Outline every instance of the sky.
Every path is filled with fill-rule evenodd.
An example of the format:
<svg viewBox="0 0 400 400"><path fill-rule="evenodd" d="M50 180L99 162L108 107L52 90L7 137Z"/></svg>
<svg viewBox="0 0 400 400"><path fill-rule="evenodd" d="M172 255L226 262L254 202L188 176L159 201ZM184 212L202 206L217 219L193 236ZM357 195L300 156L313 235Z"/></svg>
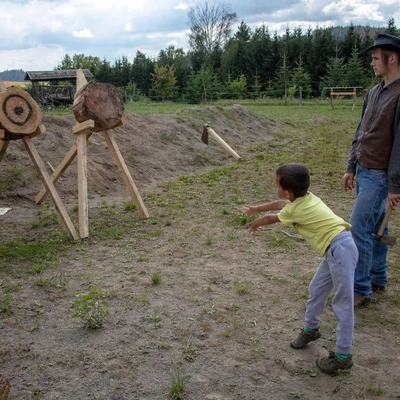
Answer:
<svg viewBox="0 0 400 400"><path fill-rule="evenodd" d="M131 63L138 51L149 57L157 57L158 53L171 45L188 51L189 9L203 3L207 0L20 0L0 0L1 23L0 28L0 71L15 69L21 69L25 71L46 71L54 69L66 55L83 54L87 56L95 56L113 63L125 55ZM389 19L394 18L396 27L400 28L400 0L223 0L216 0L230 6L232 12L237 13L237 20L232 29L234 34L242 20L254 31L258 26L265 25L273 35L276 31L280 36L287 28L293 29L299 27L305 32L308 28L357 25L367 25L371 27L386 27ZM215 0L208 0L209 5L215 4Z"/></svg>

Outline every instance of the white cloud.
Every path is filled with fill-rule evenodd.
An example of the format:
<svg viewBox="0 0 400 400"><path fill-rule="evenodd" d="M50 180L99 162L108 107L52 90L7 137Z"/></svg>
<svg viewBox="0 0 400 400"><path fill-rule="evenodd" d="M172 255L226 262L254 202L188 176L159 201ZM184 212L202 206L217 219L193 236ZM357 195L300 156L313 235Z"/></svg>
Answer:
<svg viewBox="0 0 400 400"><path fill-rule="evenodd" d="M187 4L183 3L179 3L176 7L175 5L175 9L180 10L186 10L190 7Z"/></svg>
<svg viewBox="0 0 400 400"><path fill-rule="evenodd" d="M37 68L50 70L60 63L65 55L83 54L105 58L112 63L122 55L134 55L139 51L152 57L170 45L188 50L188 10L204 0L85 0L32 0L22 1L0 0L2 20L0 26L0 70L19 68L30 70ZM271 33L277 31L279 35L287 28L301 27L305 30L309 27L354 24L364 24L372 26L386 26L389 19L394 18L398 27L400 23L400 0L281 0L277 2L262 0L228 0L232 11L237 13L238 23L233 28L233 33L242 20L253 29L258 25L265 24Z"/></svg>
<svg viewBox="0 0 400 400"><path fill-rule="evenodd" d="M94 36L89 29L85 28L83 30L79 31L73 31L72 34L74 37L81 38L90 38L94 37Z"/></svg>

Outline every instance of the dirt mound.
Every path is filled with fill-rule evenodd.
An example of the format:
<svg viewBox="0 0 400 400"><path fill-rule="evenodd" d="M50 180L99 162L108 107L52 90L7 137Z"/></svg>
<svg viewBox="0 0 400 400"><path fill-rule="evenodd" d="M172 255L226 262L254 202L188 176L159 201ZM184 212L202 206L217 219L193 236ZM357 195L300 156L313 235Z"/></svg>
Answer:
<svg viewBox="0 0 400 400"><path fill-rule="evenodd" d="M152 187L159 182L236 162L221 146L211 139L208 146L201 141L202 126L207 123L233 148L243 157L247 155L253 143L262 144L274 139L274 134L281 126L268 118L256 116L243 106L235 105L226 108L209 106L188 108L179 113L154 115L128 114L124 116L126 123L112 131L120 150L136 184L140 188ZM43 186L21 140L11 141L1 163L0 176L0 205L9 206L9 201L34 205L34 198ZM88 191L91 198L103 195L114 197L126 196L126 189L101 133L94 133L88 141ZM35 145L50 174L55 167L60 163L74 142L72 127L77 123L72 116L43 116L43 122L47 132L33 139ZM56 185L61 197L66 204L76 203L77 193L77 173L76 162L72 162Z"/></svg>

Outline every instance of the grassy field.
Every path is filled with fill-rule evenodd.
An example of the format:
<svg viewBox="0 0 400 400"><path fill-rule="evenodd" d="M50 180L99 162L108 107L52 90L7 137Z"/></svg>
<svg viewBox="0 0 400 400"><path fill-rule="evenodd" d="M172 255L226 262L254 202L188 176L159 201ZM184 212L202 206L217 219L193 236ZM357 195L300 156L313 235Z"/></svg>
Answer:
<svg viewBox="0 0 400 400"><path fill-rule="evenodd" d="M315 358L326 355L322 345L334 346L336 320L329 304L322 320L323 339L300 352L293 351L288 344L302 324L308 285L319 259L305 243L284 235L281 226L273 226L251 237L243 227L249 219L239 211L244 203L267 201L275 199L274 170L284 162L303 162L311 172L312 190L340 215L349 219L355 195L342 193L341 182L354 130L360 117L361 104L353 112L350 102L338 103L333 111L328 102L305 102L301 107L295 103L286 106L278 102L244 103L254 112L280 124L272 141L262 145L254 142L241 162L232 162L190 175L183 175L145 191L143 198L152 218L140 221L133 204L117 204L112 197L104 196L100 207L90 210L91 234L87 240L71 242L46 203L38 212L36 220L18 228L22 233L10 241L10 229L2 232L0 243L0 318L3 322L0 358L6 367L0 374L10 379L13 390L23 398L51 399L58 389L64 398L83 399L235 399L349 399L398 398L398 351L400 343L399 295L400 291L399 245L389 249L390 287L367 310L357 310L354 347L355 368L333 377L321 373L315 366ZM98 310L96 322L104 322L103 329L92 332L81 329L71 315L74 311L78 314L91 299L87 293L98 296L109 313L108 319ZM125 111L141 114L175 112L181 122L191 113L182 113L191 105L133 103ZM399 216L394 214L391 224L391 235L399 235ZM227 102L215 104L222 111ZM77 210L71 217L76 224ZM83 315L83 323L91 322Z"/></svg>

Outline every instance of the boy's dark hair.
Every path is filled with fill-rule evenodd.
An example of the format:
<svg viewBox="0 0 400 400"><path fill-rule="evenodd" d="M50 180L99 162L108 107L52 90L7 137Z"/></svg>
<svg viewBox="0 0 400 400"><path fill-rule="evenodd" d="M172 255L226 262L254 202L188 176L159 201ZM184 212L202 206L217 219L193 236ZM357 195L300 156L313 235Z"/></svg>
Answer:
<svg viewBox="0 0 400 400"><path fill-rule="evenodd" d="M276 171L276 175L282 188L292 192L295 198L302 197L306 195L310 184L310 177L308 169L304 166L299 164L290 163L280 166Z"/></svg>

